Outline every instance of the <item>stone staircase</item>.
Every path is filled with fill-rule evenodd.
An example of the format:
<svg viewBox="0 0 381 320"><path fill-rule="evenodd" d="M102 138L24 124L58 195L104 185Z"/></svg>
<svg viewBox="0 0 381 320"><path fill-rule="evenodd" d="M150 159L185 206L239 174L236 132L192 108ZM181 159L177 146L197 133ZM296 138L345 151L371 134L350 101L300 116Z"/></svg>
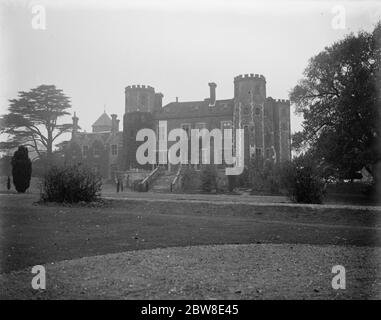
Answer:
<svg viewBox="0 0 381 320"><path fill-rule="evenodd" d="M177 172L169 172L165 171L157 177L150 188L150 191L154 192L163 193L169 193L170 191L170 186L175 177L176 173Z"/></svg>

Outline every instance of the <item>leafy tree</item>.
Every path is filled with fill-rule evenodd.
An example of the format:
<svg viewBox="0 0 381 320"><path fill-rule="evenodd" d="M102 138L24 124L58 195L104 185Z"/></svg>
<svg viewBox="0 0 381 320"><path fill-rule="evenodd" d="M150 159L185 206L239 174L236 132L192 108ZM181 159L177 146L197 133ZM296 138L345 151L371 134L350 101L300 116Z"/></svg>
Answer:
<svg viewBox="0 0 381 320"><path fill-rule="evenodd" d="M355 172L365 166L371 171L374 164L380 160L381 145L380 140L380 102L381 30L381 21L371 33L361 32L356 35L352 34L328 47L312 58L304 72L304 77L293 89L290 95L290 99L296 106L296 112L303 115L304 119L302 132L294 135L293 147L300 150L307 148L315 158L320 160L330 167L331 172L342 178L355 178Z"/></svg>
<svg viewBox="0 0 381 320"><path fill-rule="evenodd" d="M41 85L36 88L32 89L28 92L20 91L17 99L9 100L10 104L8 108L9 113L2 116L2 128L0 133L9 134L9 141L0 143L0 149L7 150L14 148L21 143L35 151L40 156L46 153L47 158L50 159L53 153L54 141L60 136L71 129L72 124L58 124L58 119L70 113L66 110L71 107L69 98L63 94L62 90L58 89L53 85Z"/></svg>
<svg viewBox="0 0 381 320"><path fill-rule="evenodd" d="M32 170L32 166L31 161L28 156L28 150L25 146L20 146L17 151L16 150L12 159L12 172L13 182L18 193L23 193L29 188L30 184Z"/></svg>
<svg viewBox="0 0 381 320"><path fill-rule="evenodd" d="M0 176L9 176L11 172L11 164L12 156L8 155L3 155L0 159Z"/></svg>
<svg viewBox="0 0 381 320"><path fill-rule="evenodd" d="M323 179L321 167L317 164L315 159L308 153L295 158L294 158L292 162L287 162L282 164L281 177L281 184L287 189L288 195L292 201L299 203L322 203L325 193L325 180Z"/></svg>

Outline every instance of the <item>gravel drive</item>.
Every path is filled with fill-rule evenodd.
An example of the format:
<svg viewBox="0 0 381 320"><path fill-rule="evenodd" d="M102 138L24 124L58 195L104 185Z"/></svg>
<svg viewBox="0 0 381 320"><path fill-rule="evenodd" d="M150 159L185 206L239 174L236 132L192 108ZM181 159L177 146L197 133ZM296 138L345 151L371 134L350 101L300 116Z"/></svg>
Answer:
<svg viewBox="0 0 381 320"><path fill-rule="evenodd" d="M329 245L325 246L298 244L249 244L247 245L226 245L198 246L134 251L63 261L46 265L47 281L47 290L37 291L32 289L30 284L32 279L31 268L0 275L0 299L35 299L257 299L381 299L381 248ZM346 267L346 290L332 290L331 282L334 275L331 271L333 266L338 264Z"/></svg>

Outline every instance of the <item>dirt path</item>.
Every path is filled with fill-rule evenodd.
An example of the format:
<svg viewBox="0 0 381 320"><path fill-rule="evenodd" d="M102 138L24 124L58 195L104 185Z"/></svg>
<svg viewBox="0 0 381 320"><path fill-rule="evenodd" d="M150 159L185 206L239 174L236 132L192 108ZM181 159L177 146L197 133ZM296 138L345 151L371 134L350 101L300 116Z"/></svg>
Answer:
<svg viewBox="0 0 381 320"><path fill-rule="evenodd" d="M269 206L278 207L309 208L318 210L333 209L365 210L380 211L381 213L381 206L373 205L333 204L335 203L323 204L300 204L292 203L286 196L271 196L249 195L210 194L187 194L165 193L144 192L140 193L136 192L126 192L122 193L110 192L103 192L102 196L107 199L124 200L159 202L176 202L201 203L208 203L224 205L235 204L262 206L268 207Z"/></svg>
<svg viewBox="0 0 381 320"><path fill-rule="evenodd" d="M381 248L369 248L283 244L252 244L240 245L201 246L133 251L59 262L46 265L47 279L47 289L39 292L32 289L30 284L32 275L29 269L0 275L0 298L35 299L200 299L381 299L381 293ZM333 276L331 268L335 265L343 265L346 270L346 290L334 290L331 285Z"/></svg>

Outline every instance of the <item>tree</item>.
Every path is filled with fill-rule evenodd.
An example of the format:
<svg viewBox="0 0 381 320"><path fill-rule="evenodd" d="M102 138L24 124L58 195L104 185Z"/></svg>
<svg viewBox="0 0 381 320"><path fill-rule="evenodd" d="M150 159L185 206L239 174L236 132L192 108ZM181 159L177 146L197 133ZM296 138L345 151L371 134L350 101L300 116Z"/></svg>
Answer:
<svg viewBox="0 0 381 320"><path fill-rule="evenodd" d="M282 164L281 178L282 184L288 190L288 195L292 201L299 203L322 203L325 193L325 180L323 179L321 169L314 158L309 154L307 153L298 157L294 158L292 162Z"/></svg>
<svg viewBox="0 0 381 320"><path fill-rule="evenodd" d="M294 135L293 147L300 150L307 148L315 157L330 166L331 172L343 178L352 178L356 176L356 172L365 166L369 171L380 159L380 102L381 30L381 21L371 33L361 32L356 35L352 34L328 47L312 58L304 72L304 77L293 89L290 95L290 100L296 105L296 112L304 116L303 131Z"/></svg>
<svg viewBox="0 0 381 320"><path fill-rule="evenodd" d="M72 128L72 124L58 124L58 119L70 113L66 110L71 107L69 98L64 95L62 90L58 89L53 85L41 85L36 88L32 89L28 92L21 91L18 95L18 99L9 100L10 104L8 109L9 113L3 116L1 120L3 125L0 132L10 136L9 141L0 143L0 149L7 150L14 148L21 143L25 146L32 148L40 158L44 153L50 160L53 152L54 141L60 136Z"/></svg>
<svg viewBox="0 0 381 320"><path fill-rule="evenodd" d="M18 193L23 193L29 188L30 184L31 177L32 167L31 161L28 156L28 150L25 146L20 146L17 151L16 150L12 159L12 172L13 182Z"/></svg>

